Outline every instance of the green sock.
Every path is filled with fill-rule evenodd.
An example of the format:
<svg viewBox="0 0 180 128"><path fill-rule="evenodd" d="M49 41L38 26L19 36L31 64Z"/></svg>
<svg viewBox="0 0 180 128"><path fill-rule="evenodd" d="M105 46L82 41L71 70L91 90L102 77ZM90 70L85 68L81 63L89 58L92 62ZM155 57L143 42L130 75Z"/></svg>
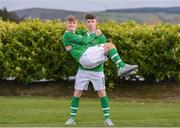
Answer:
<svg viewBox="0 0 180 128"><path fill-rule="evenodd" d="M103 111L104 117L105 119L109 118L109 114L110 116L109 111L109 101L107 97L108 96L103 96L105 97L100 97L101 105Z"/></svg>
<svg viewBox="0 0 180 128"><path fill-rule="evenodd" d="M108 55L111 59L117 66L119 68L125 67L124 66L125 64L121 59L116 48L112 48L108 53Z"/></svg>
<svg viewBox="0 0 180 128"><path fill-rule="evenodd" d="M71 117L75 118L76 116L79 105L79 99L81 98L73 96L71 102L71 112L70 113Z"/></svg>

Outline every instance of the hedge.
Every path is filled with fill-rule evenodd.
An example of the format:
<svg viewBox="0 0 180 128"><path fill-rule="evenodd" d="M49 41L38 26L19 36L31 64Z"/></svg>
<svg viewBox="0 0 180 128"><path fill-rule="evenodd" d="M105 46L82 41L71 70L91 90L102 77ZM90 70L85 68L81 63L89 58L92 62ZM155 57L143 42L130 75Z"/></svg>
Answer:
<svg viewBox="0 0 180 128"><path fill-rule="evenodd" d="M23 21L18 24L12 22L8 22L0 21L0 78L3 79L10 77L12 77L21 82L28 83L38 80L44 79L51 80L58 80L66 78L75 75L78 65L72 58L65 50L61 42L61 38L65 30L64 23L58 20L52 21L48 20L46 21L42 21L38 19L30 19L26 21ZM143 24L138 24L134 22L117 23L112 21L109 22L101 23L100 22L98 26L103 32L107 37L109 42L113 42L117 47L119 53L124 61L131 64L139 64L139 70L138 74L146 79L146 80L151 79L151 80L156 79L161 80L170 79L174 79L180 83L180 25L164 24L151 25ZM117 79L116 67L109 59L105 65L105 72L108 80L112 82ZM79 26L84 27L82 24Z"/></svg>

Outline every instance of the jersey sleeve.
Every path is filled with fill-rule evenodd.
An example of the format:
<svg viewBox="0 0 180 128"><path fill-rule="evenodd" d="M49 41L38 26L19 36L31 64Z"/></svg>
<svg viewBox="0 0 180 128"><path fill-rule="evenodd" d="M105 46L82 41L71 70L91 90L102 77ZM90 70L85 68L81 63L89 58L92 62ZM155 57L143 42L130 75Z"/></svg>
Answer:
<svg viewBox="0 0 180 128"><path fill-rule="evenodd" d="M83 29L78 28L77 27L76 34L80 35L84 35L88 32L87 31Z"/></svg>
<svg viewBox="0 0 180 128"><path fill-rule="evenodd" d="M83 44L87 44L92 41L97 37L95 33L94 32L93 36L89 36L85 34L86 35L81 35L70 32L66 32L63 37L63 42L70 42L74 44L80 44L78 45Z"/></svg>

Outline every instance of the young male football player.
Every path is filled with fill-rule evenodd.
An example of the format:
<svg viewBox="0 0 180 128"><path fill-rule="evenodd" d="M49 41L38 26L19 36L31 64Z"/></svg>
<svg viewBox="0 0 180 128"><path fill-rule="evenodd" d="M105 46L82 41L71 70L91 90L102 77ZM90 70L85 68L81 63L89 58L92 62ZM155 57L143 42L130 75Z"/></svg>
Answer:
<svg viewBox="0 0 180 128"><path fill-rule="evenodd" d="M67 125L71 125L75 123L74 121L77 113L77 110L79 106L79 101L80 97L82 94L83 90L87 90L88 88L89 82L92 82L93 86L95 91L97 91L100 98L100 100L102 108L104 115L104 124L107 126L113 126L113 124L109 116L109 102L106 94L105 87L105 80L103 64L103 63L105 60L91 68L88 68L81 65L81 62L76 76L75 84L75 88L74 95L71 102L71 114L70 112L71 117L67 120L65 124ZM101 31L96 28L97 21L95 16L91 14L87 14L85 18L86 25L88 29L88 33L87 31L82 37L82 35L78 37L76 36L72 37L75 38L82 38L82 41L84 41L84 44L83 43L78 46L85 45L87 47L92 47L93 49L93 46L101 47L101 44L105 44L106 42L106 38L101 32ZM72 19L68 22L74 22L74 25L70 25L72 23L67 23L67 29L69 29L73 26L75 27L75 29L70 29L72 30L76 30L76 18L74 16L70 16L66 19ZM91 58L92 57L96 56L96 54L94 54L94 50L91 52L87 54L92 54ZM69 46L69 45L66 48L69 52L72 48L72 46ZM81 33L77 31L73 31L74 34L79 34ZM103 47L104 50L108 50L109 48L109 46L105 47ZM90 40L88 41L87 42L83 40ZM101 48L99 52L101 52L102 49Z"/></svg>

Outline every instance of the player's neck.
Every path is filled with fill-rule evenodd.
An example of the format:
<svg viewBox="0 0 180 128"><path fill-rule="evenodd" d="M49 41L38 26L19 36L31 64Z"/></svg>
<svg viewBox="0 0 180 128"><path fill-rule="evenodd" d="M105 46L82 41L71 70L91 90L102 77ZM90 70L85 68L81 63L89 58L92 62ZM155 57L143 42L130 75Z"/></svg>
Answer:
<svg viewBox="0 0 180 128"><path fill-rule="evenodd" d="M95 32L97 30L92 29L94 30L88 30L89 35L90 34Z"/></svg>
<svg viewBox="0 0 180 128"><path fill-rule="evenodd" d="M69 32L75 33L75 30L66 30Z"/></svg>

